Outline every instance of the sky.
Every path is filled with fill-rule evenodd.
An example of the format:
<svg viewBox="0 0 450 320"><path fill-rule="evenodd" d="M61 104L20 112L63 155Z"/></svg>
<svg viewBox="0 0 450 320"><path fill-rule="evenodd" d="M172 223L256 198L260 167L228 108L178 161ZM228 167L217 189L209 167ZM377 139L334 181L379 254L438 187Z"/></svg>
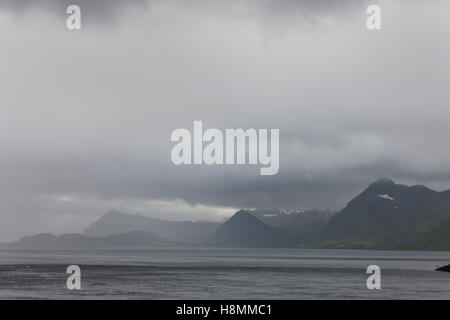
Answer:
<svg viewBox="0 0 450 320"><path fill-rule="evenodd" d="M11 241L28 234L78 232L110 209L173 220L223 220L240 208L281 208L337 210L379 177L389 177L404 184L424 184L436 190L450 189L450 34L450 2L446 0L336 1L268 0L200 1L154 0L110 1L1 0L0 10L0 241ZM275 128L280 130L280 169L276 176L260 176L258 166L176 166L170 161L172 131L178 128L193 129L193 120L202 120L205 128ZM366 27L366 8L370 3L381 6L382 30L370 32ZM82 12L82 30L71 31L66 28L66 6L78 3Z"/></svg>

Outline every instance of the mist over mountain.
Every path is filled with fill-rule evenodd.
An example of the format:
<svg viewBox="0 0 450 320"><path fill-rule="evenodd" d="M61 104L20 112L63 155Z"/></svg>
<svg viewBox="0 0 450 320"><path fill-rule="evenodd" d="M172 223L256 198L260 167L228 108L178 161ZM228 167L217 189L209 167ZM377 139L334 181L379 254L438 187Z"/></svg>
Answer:
<svg viewBox="0 0 450 320"><path fill-rule="evenodd" d="M337 213L314 210L286 210L266 209L240 210L222 224L210 222L168 221L137 215L131 215L112 210L86 228L82 234L65 234L58 237L51 234L41 234L23 238L16 242L1 245L8 248L85 248L179 246L191 245L231 247L284 247L339 248L428 250L450 250L450 191L436 192L424 186L408 186L396 183L389 179L380 179L370 185Z"/></svg>
<svg viewBox="0 0 450 320"><path fill-rule="evenodd" d="M378 247L382 246L391 247L402 245L414 240L418 236L434 229L450 217L450 206L449 191L437 192L429 189L424 186L408 186L397 184L389 179L380 179L371 185L360 194L349 202L346 207L333 217L328 224L325 231L326 243L345 245L361 245L367 247L373 246Z"/></svg>
<svg viewBox="0 0 450 320"><path fill-rule="evenodd" d="M115 210L111 210L98 220L87 227L82 234L86 236L101 237L120 233L124 233L137 230L149 231L162 238L177 242L182 242L195 244L199 244L204 242L212 236L219 226L219 223L209 222L173 221L164 220L138 215L132 215L120 212Z"/></svg>

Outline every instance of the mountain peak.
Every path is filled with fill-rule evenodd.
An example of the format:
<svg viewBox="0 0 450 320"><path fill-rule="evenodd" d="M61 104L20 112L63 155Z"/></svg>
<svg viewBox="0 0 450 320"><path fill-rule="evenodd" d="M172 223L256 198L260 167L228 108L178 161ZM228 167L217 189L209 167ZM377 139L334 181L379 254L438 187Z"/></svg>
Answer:
<svg viewBox="0 0 450 320"><path fill-rule="evenodd" d="M238 211L233 215L233 217L235 216L239 216L252 215L246 210L242 209Z"/></svg>
<svg viewBox="0 0 450 320"><path fill-rule="evenodd" d="M385 177L381 178L378 179L378 180L371 184L374 185L394 185L396 184L392 179Z"/></svg>
<svg viewBox="0 0 450 320"><path fill-rule="evenodd" d="M249 211L242 209L237 212L230 218L229 218L228 222L239 223L254 221L260 222L260 220L253 216Z"/></svg>
<svg viewBox="0 0 450 320"><path fill-rule="evenodd" d="M126 215L126 214L114 209L112 209L108 211L104 216L121 216Z"/></svg>
<svg viewBox="0 0 450 320"><path fill-rule="evenodd" d="M367 190L371 192L379 193L384 194L395 189L401 185L396 184L392 179L388 178L381 178L376 181L368 186Z"/></svg>
<svg viewBox="0 0 450 320"><path fill-rule="evenodd" d="M445 193L439 193L421 185L409 186L401 184L397 184L390 179L383 178L377 181L348 203L346 207L330 220L326 232L329 238L339 239L346 241L360 241L367 245L380 244L399 245L409 242L411 238L435 228L446 219L450 218L450 203Z"/></svg>
<svg viewBox="0 0 450 320"><path fill-rule="evenodd" d="M151 232L160 237L178 243L183 242L197 244L202 243L211 236L218 229L219 223L207 222L172 221L149 217L144 215L124 213L114 209L109 211L83 230L83 235L93 237L105 237L111 235L125 233L139 230Z"/></svg>
<svg viewBox="0 0 450 320"><path fill-rule="evenodd" d="M212 238L208 242L208 244L216 246L238 246L236 247L244 246L254 247L277 246L288 243L289 235L280 229L266 224L254 216L247 210L240 210L219 227Z"/></svg>

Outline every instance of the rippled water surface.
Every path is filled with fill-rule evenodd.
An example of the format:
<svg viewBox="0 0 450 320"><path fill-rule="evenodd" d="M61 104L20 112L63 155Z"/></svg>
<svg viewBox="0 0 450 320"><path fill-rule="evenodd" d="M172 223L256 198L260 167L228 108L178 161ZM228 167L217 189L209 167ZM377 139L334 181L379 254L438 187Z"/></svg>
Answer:
<svg viewBox="0 0 450 320"><path fill-rule="evenodd" d="M438 266L450 264L450 252L418 252L292 249L254 249L163 248L159 249L91 251L16 251L0 250L0 298L7 299L168 299L450 299L450 273L433 271ZM68 290L66 286L66 267L73 264L79 265L82 273L82 290ZM368 290L366 286L366 267L373 264L380 266L382 290Z"/></svg>

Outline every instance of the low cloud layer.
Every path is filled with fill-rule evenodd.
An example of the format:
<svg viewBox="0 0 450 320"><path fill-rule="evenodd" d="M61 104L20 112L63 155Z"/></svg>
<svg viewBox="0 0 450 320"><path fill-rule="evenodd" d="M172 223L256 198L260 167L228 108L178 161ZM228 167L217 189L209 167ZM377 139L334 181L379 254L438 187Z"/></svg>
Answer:
<svg viewBox="0 0 450 320"><path fill-rule="evenodd" d="M237 208L247 207L338 209L376 178L387 176L404 183L422 183L437 189L450 188L450 155L449 128L450 38L441 36L449 30L448 1L435 1L432 6L424 1L381 1L383 30L370 33L365 27L365 6L358 1L235 1L230 4L220 1L195 1L189 4L179 1L137 1L126 2L118 1L69 1L81 4L84 24L81 31L70 32L65 27L65 11L61 1L2 1L0 9L0 168L2 175L0 182L0 241L13 239L28 233L77 231L111 208L178 220L191 219L221 220ZM202 120L206 128L280 128L280 170L277 176L260 176L258 166L174 166L170 160L170 134L176 127L192 130L193 120Z"/></svg>

